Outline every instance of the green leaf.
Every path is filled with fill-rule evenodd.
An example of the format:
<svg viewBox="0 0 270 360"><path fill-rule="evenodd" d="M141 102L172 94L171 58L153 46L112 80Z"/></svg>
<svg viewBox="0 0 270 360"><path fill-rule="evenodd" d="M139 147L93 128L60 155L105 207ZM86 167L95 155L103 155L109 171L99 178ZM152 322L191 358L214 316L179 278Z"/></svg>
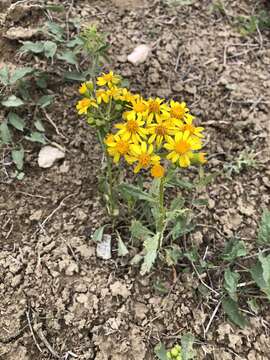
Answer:
<svg viewBox="0 0 270 360"><path fill-rule="evenodd" d="M258 257L259 260L261 264L263 272L263 278L265 282L269 288L270 290L270 255L266 256L263 256L263 255L261 252Z"/></svg>
<svg viewBox="0 0 270 360"><path fill-rule="evenodd" d="M240 311L238 307L238 305L235 301L228 297L228 298L223 299L222 304L224 312L227 314L230 320L241 328L244 329L247 324L248 326L248 322L247 320Z"/></svg>
<svg viewBox="0 0 270 360"><path fill-rule="evenodd" d="M76 46L81 46L85 43L77 36L75 38L66 43L66 45L68 48L72 48ZM122 87L124 87L123 85Z"/></svg>
<svg viewBox="0 0 270 360"><path fill-rule="evenodd" d="M24 172L18 172L16 176L17 180L22 180L24 178L25 174Z"/></svg>
<svg viewBox="0 0 270 360"><path fill-rule="evenodd" d="M126 256L129 252L121 237L117 231L118 245L118 256Z"/></svg>
<svg viewBox="0 0 270 360"><path fill-rule="evenodd" d="M190 190L194 188L194 184L191 183L191 182L173 177L175 178L170 179L168 182L168 184L173 186L178 187L182 189Z"/></svg>
<svg viewBox="0 0 270 360"><path fill-rule="evenodd" d="M46 27L47 25L47 30L50 36L51 36L56 40L62 42L63 40L64 29L61 26L54 22L47 22Z"/></svg>
<svg viewBox="0 0 270 360"><path fill-rule="evenodd" d="M104 225L102 226L95 230L95 231L92 236L92 240L95 242L101 242L101 241L103 237L104 230L106 226L107 225Z"/></svg>
<svg viewBox="0 0 270 360"><path fill-rule="evenodd" d="M25 41L19 51L23 53L30 52L35 53L33 54L38 54L43 52L44 50L44 43L42 42L37 42Z"/></svg>
<svg viewBox="0 0 270 360"><path fill-rule="evenodd" d="M38 131L44 132L45 130L45 129L40 119L37 119L34 123L35 126Z"/></svg>
<svg viewBox="0 0 270 360"><path fill-rule="evenodd" d="M45 95L43 96L38 100L37 105L41 107L42 108L44 108L48 106L52 103L54 99L54 95Z"/></svg>
<svg viewBox="0 0 270 360"><path fill-rule="evenodd" d="M41 144L46 144L46 142L44 134L43 134L39 132L33 132L29 135L31 136L26 136L25 138L30 141L34 142L43 143Z"/></svg>
<svg viewBox="0 0 270 360"><path fill-rule="evenodd" d="M75 52L70 51L66 51L64 52L63 52L59 54L57 54L57 58L66 62L73 65L78 65L78 62L75 54L73 53Z"/></svg>
<svg viewBox="0 0 270 360"><path fill-rule="evenodd" d="M167 359L167 354L166 349L163 343L160 342L160 343L155 346L154 351L155 355L157 356L159 360L167 360L168 358Z"/></svg>
<svg viewBox="0 0 270 360"><path fill-rule="evenodd" d="M51 41L48 41L44 42L44 55L48 58L53 58L57 50L57 44Z"/></svg>
<svg viewBox="0 0 270 360"><path fill-rule="evenodd" d="M211 174L206 176L204 174L196 183L196 187L202 187L206 186L212 182L219 174L219 172L215 172Z"/></svg>
<svg viewBox="0 0 270 360"><path fill-rule="evenodd" d="M64 72L64 74L63 75L66 80L78 81L82 82L80 81L85 81L86 79L86 77L84 73L81 73L77 71L72 71L74 72Z"/></svg>
<svg viewBox="0 0 270 360"><path fill-rule="evenodd" d="M130 264L132 265L136 265L140 263L138 262L141 262L143 258L143 256L139 254L137 254L131 259Z"/></svg>
<svg viewBox="0 0 270 360"><path fill-rule="evenodd" d="M156 199L151 196L146 192L135 186L130 184L123 183L118 186L119 191L125 195L127 195L137 200L144 200L150 202L156 202Z"/></svg>
<svg viewBox="0 0 270 360"><path fill-rule="evenodd" d="M270 288L268 284L265 281L263 274L263 270L262 265L260 261L257 261L256 265L251 268L250 271L252 278L256 283L257 285L261 290L263 292L266 294L270 302Z"/></svg>
<svg viewBox="0 0 270 360"><path fill-rule="evenodd" d="M191 334L190 333L183 335L181 338L181 350L182 360L186 360L193 359L195 356L196 355L194 349L193 350L193 345L195 340L194 336Z"/></svg>
<svg viewBox="0 0 270 360"><path fill-rule="evenodd" d="M24 161L24 150L22 146L19 150L12 150L11 155L12 155L12 159L16 166L18 170L22 170Z"/></svg>
<svg viewBox="0 0 270 360"><path fill-rule="evenodd" d="M3 85L7 86L9 83L9 70L7 65L4 65L0 70L0 81Z"/></svg>
<svg viewBox="0 0 270 360"><path fill-rule="evenodd" d="M12 95L7 98L7 99L2 101L1 104L6 107L18 107L24 104L24 102L19 98L14 95Z"/></svg>
<svg viewBox="0 0 270 360"><path fill-rule="evenodd" d="M245 243L241 240L234 239L227 243L227 245L225 247L224 254L223 252L222 259L223 259L230 262L235 260L236 258L245 256L247 255L247 251L245 245Z"/></svg>
<svg viewBox="0 0 270 360"><path fill-rule="evenodd" d="M181 196L177 196L179 197L174 198L171 203L170 208L171 211L177 210L181 210L183 209L185 204L185 199Z"/></svg>
<svg viewBox="0 0 270 360"><path fill-rule="evenodd" d="M172 245L171 248L165 249L165 254L166 263L170 266L176 265L178 261L183 255L181 251L179 246L175 245Z"/></svg>
<svg viewBox="0 0 270 360"><path fill-rule="evenodd" d="M12 140L10 131L9 130L8 126L6 121L3 121L0 125L0 131L1 139L4 144L8 144L11 143Z"/></svg>
<svg viewBox="0 0 270 360"><path fill-rule="evenodd" d="M175 240L184 235L192 231L195 227L192 223L188 223L187 221L188 221L186 217L182 215L179 216L175 218L174 224L170 232L171 235L173 240ZM182 210L182 212L184 211L186 210Z"/></svg>
<svg viewBox="0 0 270 360"><path fill-rule="evenodd" d="M270 211L266 210L263 213L259 228L257 242L261 245L269 244L270 242Z"/></svg>
<svg viewBox="0 0 270 360"><path fill-rule="evenodd" d="M229 269L226 269L224 273L224 288L227 292L229 296L230 296L232 300L237 301L237 285L239 281L240 277L239 273L233 272Z"/></svg>
<svg viewBox="0 0 270 360"><path fill-rule="evenodd" d="M131 225L130 229L132 238L135 238L140 240L150 236L151 235L153 235L153 233L139 221L135 220L133 220L131 224Z"/></svg>
<svg viewBox="0 0 270 360"><path fill-rule="evenodd" d="M57 13L65 11L65 7L63 5L59 5L49 4L45 6L45 9L53 12L59 12Z"/></svg>
<svg viewBox="0 0 270 360"><path fill-rule="evenodd" d="M12 126L18 130L23 131L25 126L24 120L19 117L16 113L10 112L8 115L8 121Z"/></svg>
<svg viewBox="0 0 270 360"><path fill-rule="evenodd" d="M10 84L14 84L17 81L21 79L27 75L28 75L34 72L35 70L34 68L30 67L26 67L22 68L17 68L11 76L10 79Z"/></svg>
<svg viewBox="0 0 270 360"><path fill-rule="evenodd" d="M258 314L260 309L259 305L256 300L256 298L253 298L247 301L248 305L252 312L253 311L256 315Z"/></svg>
<svg viewBox="0 0 270 360"><path fill-rule="evenodd" d="M144 275L150 271L156 259L157 255L157 250L158 250L160 234L158 233L151 237L147 238L144 242L144 249L145 253L144 257L144 261L141 267L141 272L140 270L141 275Z"/></svg>

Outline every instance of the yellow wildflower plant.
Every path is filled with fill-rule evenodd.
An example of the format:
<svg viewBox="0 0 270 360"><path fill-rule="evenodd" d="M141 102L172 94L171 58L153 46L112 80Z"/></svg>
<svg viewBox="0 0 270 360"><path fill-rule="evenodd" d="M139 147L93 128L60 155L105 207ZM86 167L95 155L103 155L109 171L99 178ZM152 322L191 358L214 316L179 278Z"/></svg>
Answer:
<svg viewBox="0 0 270 360"><path fill-rule="evenodd" d="M193 151L200 150L202 146L201 140L197 137L190 135L189 131L182 132L178 131L174 137L168 136L166 138L167 143L164 144L164 148L169 151L167 158L169 160L173 163L178 163L180 167L186 167L190 166L193 155Z"/></svg>
<svg viewBox="0 0 270 360"><path fill-rule="evenodd" d="M155 99L150 98L147 102L148 110L147 119L150 124L153 120L154 119L158 121L159 120L162 118L168 118L170 117L169 110L170 112L170 107L166 104L162 104L164 101L164 99L156 98Z"/></svg>
<svg viewBox="0 0 270 360"><path fill-rule="evenodd" d="M124 156L128 162L127 156L130 149L130 142L124 139L118 135L109 134L105 139L104 142L107 146L107 150L109 154L109 155L113 157L113 162L117 164L118 163L119 163L121 157Z"/></svg>
<svg viewBox="0 0 270 360"><path fill-rule="evenodd" d="M79 93L82 95L85 95L89 90L92 91L93 91L94 87L93 83L92 81L89 81L82 83L79 89Z"/></svg>
<svg viewBox="0 0 270 360"><path fill-rule="evenodd" d="M130 103L134 100L140 96L137 94L132 94L129 90L125 88L121 88L121 94L120 99L121 101Z"/></svg>
<svg viewBox="0 0 270 360"><path fill-rule="evenodd" d="M137 164L134 169L134 173L138 173L141 169L147 169L152 165L159 163L160 159L160 157L154 153L154 148L152 144L148 145L147 144L147 143L143 141L139 144L131 144L130 147L130 155L127 156L127 161L131 164L135 162L137 162Z"/></svg>
<svg viewBox="0 0 270 360"><path fill-rule="evenodd" d="M77 111L78 109L78 113L79 115L83 114L87 114L87 112L90 107L94 107L97 108L98 106L95 99L85 98L84 98L78 102L76 106Z"/></svg>
<svg viewBox="0 0 270 360"><path fill-rule="evenodd" d="M121 79L120 76L116 75L114 75L113 71L110 71L110 72L106 74L107 73L102 73L102 76L98 77L97 80L97 85L100 86L107 86L110 88L120 83Z"/></svg>
<svg viewBox="0 0 270 360"><path fill-rule="evenodd" d="M123 123L119 123L115 124L115 128L118 129L117 135L121 136L126 140L130 140L135 144L136 144L142 141L142 139L146 139L148 132L143 126L144 126L145 121L136 119L135 120L131 119Z"/></svg>

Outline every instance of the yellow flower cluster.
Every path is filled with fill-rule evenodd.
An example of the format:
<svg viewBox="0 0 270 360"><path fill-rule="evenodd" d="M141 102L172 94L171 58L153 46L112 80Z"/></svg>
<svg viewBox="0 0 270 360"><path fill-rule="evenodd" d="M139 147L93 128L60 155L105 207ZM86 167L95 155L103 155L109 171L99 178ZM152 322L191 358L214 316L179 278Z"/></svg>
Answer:
<svg viewBox="0 0 270 360"><path fill-rule="evenodd" d="M118 163L122 157L129 164L135 164L134 171L136 173L143 169L150 169L150 172L153 177L162 177L165 172L164 166L160 162L167 160L176 165L183 167L187 167L193 164L203 164L206 162L205 153L196 152L202 148L203 128L194 126L194 118L187 107L185 102L179 102L172 100L166 103L164 99L156 98L150 98L146 100L138 94L133 94L126 89L118 86L121 82L121 78L111 71L97 78L97 84L99 87L95 92L95 98L89 97L89 89L94 85L87 83L83 83L79 91L87 97L78 102L77 107L79 114L87 114L89 109L98 107L102 104L108 104L113 101L121 105L121 112L118 117L122 117L122 121L113 125L115 132L107 135L104 141L106 145L109 155L113 157L113 162Z"/></svg>

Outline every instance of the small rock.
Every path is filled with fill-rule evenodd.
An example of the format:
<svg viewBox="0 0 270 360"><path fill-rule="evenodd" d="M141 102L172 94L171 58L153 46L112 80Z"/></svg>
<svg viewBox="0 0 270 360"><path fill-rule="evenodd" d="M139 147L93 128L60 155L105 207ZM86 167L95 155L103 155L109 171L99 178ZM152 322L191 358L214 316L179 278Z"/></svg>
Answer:
<svg viewBox="0 0 270 360"><path fill-rule="evenodd" d="M11 284L11 285L13 288L19 285L22 279L22 275L20 274L15 275L12 279Z"/></svg>
<svg viewBox="0 0 270 360"><path fill-rule="evenodd" d="M135 315L138 319L143 320L145 318L148 311L148 309L146 305L142 303L136 303L134 308L135 310Z"/></svg>
<svg viewBox="0 0 270 360"><path fill-rule="evenodd" d="M48 145L49 146L44 146L40 151L38 157L38 163L39 167L43 168L47 168L51 167L54 163L56 161L61 159L65 157L65 152L55 147Z"/></svg>
<svg viewBox="0 0 270 360"><path fill-rule="evenodd" d="M111 258L111 236L107 234L106 233L103 237L103 240L97 244L97 257L98 257L102 259L107 260Z"/></svg>
<svg viewBox="0 0 270 360"><path fill-rule="evenodd" d="M26 29L22 27L10 27L12 28L8 29L5 35L5 37L11 40L24 39L29 39L38 34L39 30L39 29L30 28Z"/></svg>
<svg viewBox="0 0 270 360"><path fill-rule="evenodd" d="M131 63L136 66L146 61L149 56L151 49L149 46L145 45L140 45L136 47L131 54L127 56L127 60Z"/></svg>
<svg viewBox="0 0 270 360"><path fill-rule="evenodd" d="M39 221L41 219L43 211L42 213L42 210L36 210L38 211L34 211L31 215L29 219L32 221Z"/></svg>
<svg viewBox="0 0 270 360"><path fill-rule="evenodd" d="M123 297L124 298L125 298L129 297L131 293L130 292L127 288L125 284L121 283L120 281L116 281L114 284L110 285L110 289L112 294L112 296L118 296L118 295Z"/></svg>

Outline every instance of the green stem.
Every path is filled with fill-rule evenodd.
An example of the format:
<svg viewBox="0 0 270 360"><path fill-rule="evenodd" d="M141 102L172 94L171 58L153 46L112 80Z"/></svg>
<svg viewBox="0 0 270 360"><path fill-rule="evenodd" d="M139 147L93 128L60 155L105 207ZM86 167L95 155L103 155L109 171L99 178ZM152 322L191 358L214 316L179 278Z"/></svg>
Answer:
<svg viewBox="0 0 270 360"><path fill-rule="evenodd" d="M159 248L163 247L162 246L163 235L164 229L164 224L166 215L165 211L164 202L164 186L165 180L163 176L160 181L159 190L159 218L157 230L160 235L159 240Z"/></svg>

